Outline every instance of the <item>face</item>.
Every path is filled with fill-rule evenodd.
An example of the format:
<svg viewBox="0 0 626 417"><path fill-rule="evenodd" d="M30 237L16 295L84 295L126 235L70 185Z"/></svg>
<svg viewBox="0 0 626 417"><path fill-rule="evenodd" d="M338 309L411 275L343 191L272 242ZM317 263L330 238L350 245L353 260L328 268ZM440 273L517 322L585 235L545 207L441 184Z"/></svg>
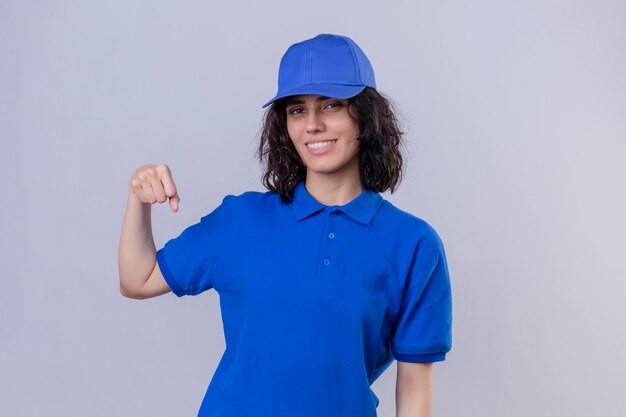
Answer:
<svg viewBox="0 0 626 417"><path fill-rule="evenodd" d="M351 118L348 112L348 100L342 99L334 99L317 95L297 95L289 98L286 104L286 114L288 133L300 157L307 168L307 176L321 176L346 177L351 180L359 178L358 138L359 130L357 122Z"/></svg>

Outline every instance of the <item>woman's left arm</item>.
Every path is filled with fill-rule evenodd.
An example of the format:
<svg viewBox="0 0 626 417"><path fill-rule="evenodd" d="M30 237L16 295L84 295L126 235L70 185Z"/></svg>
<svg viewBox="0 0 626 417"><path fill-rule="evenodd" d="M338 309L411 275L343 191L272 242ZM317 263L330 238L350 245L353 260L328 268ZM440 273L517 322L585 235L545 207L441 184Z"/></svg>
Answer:
<svg viewBox="0 0 626 417"><path fill-rule="evenodd" d="M397 361L396 398L396 417L432 417L432 375L433 363L417 363Z"/></svg>

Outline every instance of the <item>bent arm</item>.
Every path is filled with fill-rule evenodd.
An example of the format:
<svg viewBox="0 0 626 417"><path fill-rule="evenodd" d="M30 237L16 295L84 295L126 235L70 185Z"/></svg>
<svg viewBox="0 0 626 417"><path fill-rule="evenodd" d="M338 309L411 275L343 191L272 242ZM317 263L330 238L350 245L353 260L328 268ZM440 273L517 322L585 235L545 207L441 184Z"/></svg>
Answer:
<svg viewBox="0 0 626 417"><path fill-rule="evenodd" d="M122 228L119 246L118 259L120 286L120 293L127 297L140 299L152 297L166 293L170 291L159 269L156 259L156 248L152 232L151 221L151 204L141 202L134 193L130 190Z"/></svg>
<svg viewBox="0 0 626 417"><path fill-rule="evenodd" d="M416 363L397 361L396 398L396 417L432 417L432 373L433 363Z"/></svg>

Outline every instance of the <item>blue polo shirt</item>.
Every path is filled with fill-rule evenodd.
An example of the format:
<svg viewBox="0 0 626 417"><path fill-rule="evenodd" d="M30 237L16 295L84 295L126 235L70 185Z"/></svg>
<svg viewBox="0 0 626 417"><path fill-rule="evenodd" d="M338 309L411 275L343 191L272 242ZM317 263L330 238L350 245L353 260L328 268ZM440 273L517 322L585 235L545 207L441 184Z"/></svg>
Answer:
<svg viewBox="0 0 626 417"><path fill-rule="evenodd" d="M355 199L343 206L326 206L313 198L302 181L295 189L292 202L286 203L274 192L247 192L238 196L228 195L215 210L165 244L157 253L158 264L168 284L176 296L195 295L212 288L219 293L226 348L206 392L198 417L375 417L379 400L370 386L393 361L428 362L442 361L451 347L452 306L450 280L442 241L434 229L423 220L397 208L373 191L366 189Z"/></svg>

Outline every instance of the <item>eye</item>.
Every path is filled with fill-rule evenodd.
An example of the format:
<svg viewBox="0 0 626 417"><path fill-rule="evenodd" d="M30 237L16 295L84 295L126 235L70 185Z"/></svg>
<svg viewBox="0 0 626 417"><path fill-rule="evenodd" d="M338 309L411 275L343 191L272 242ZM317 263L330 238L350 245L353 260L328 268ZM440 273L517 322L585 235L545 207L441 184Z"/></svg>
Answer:
<svg viewBox="0 0 626 417"><path fill-rule="evenodd" d="M300 107L292 107L288 109L287 110L287 114L290 115L298 115L304 112L304 109Z"/></svg>
<svg viewBox="0 0 626 417"><path fill-rule="evenodd" d="M343 103L338 101L334 101L329 103L324 107L327 109L332 111L337 110L343 106Z"/></svg>

